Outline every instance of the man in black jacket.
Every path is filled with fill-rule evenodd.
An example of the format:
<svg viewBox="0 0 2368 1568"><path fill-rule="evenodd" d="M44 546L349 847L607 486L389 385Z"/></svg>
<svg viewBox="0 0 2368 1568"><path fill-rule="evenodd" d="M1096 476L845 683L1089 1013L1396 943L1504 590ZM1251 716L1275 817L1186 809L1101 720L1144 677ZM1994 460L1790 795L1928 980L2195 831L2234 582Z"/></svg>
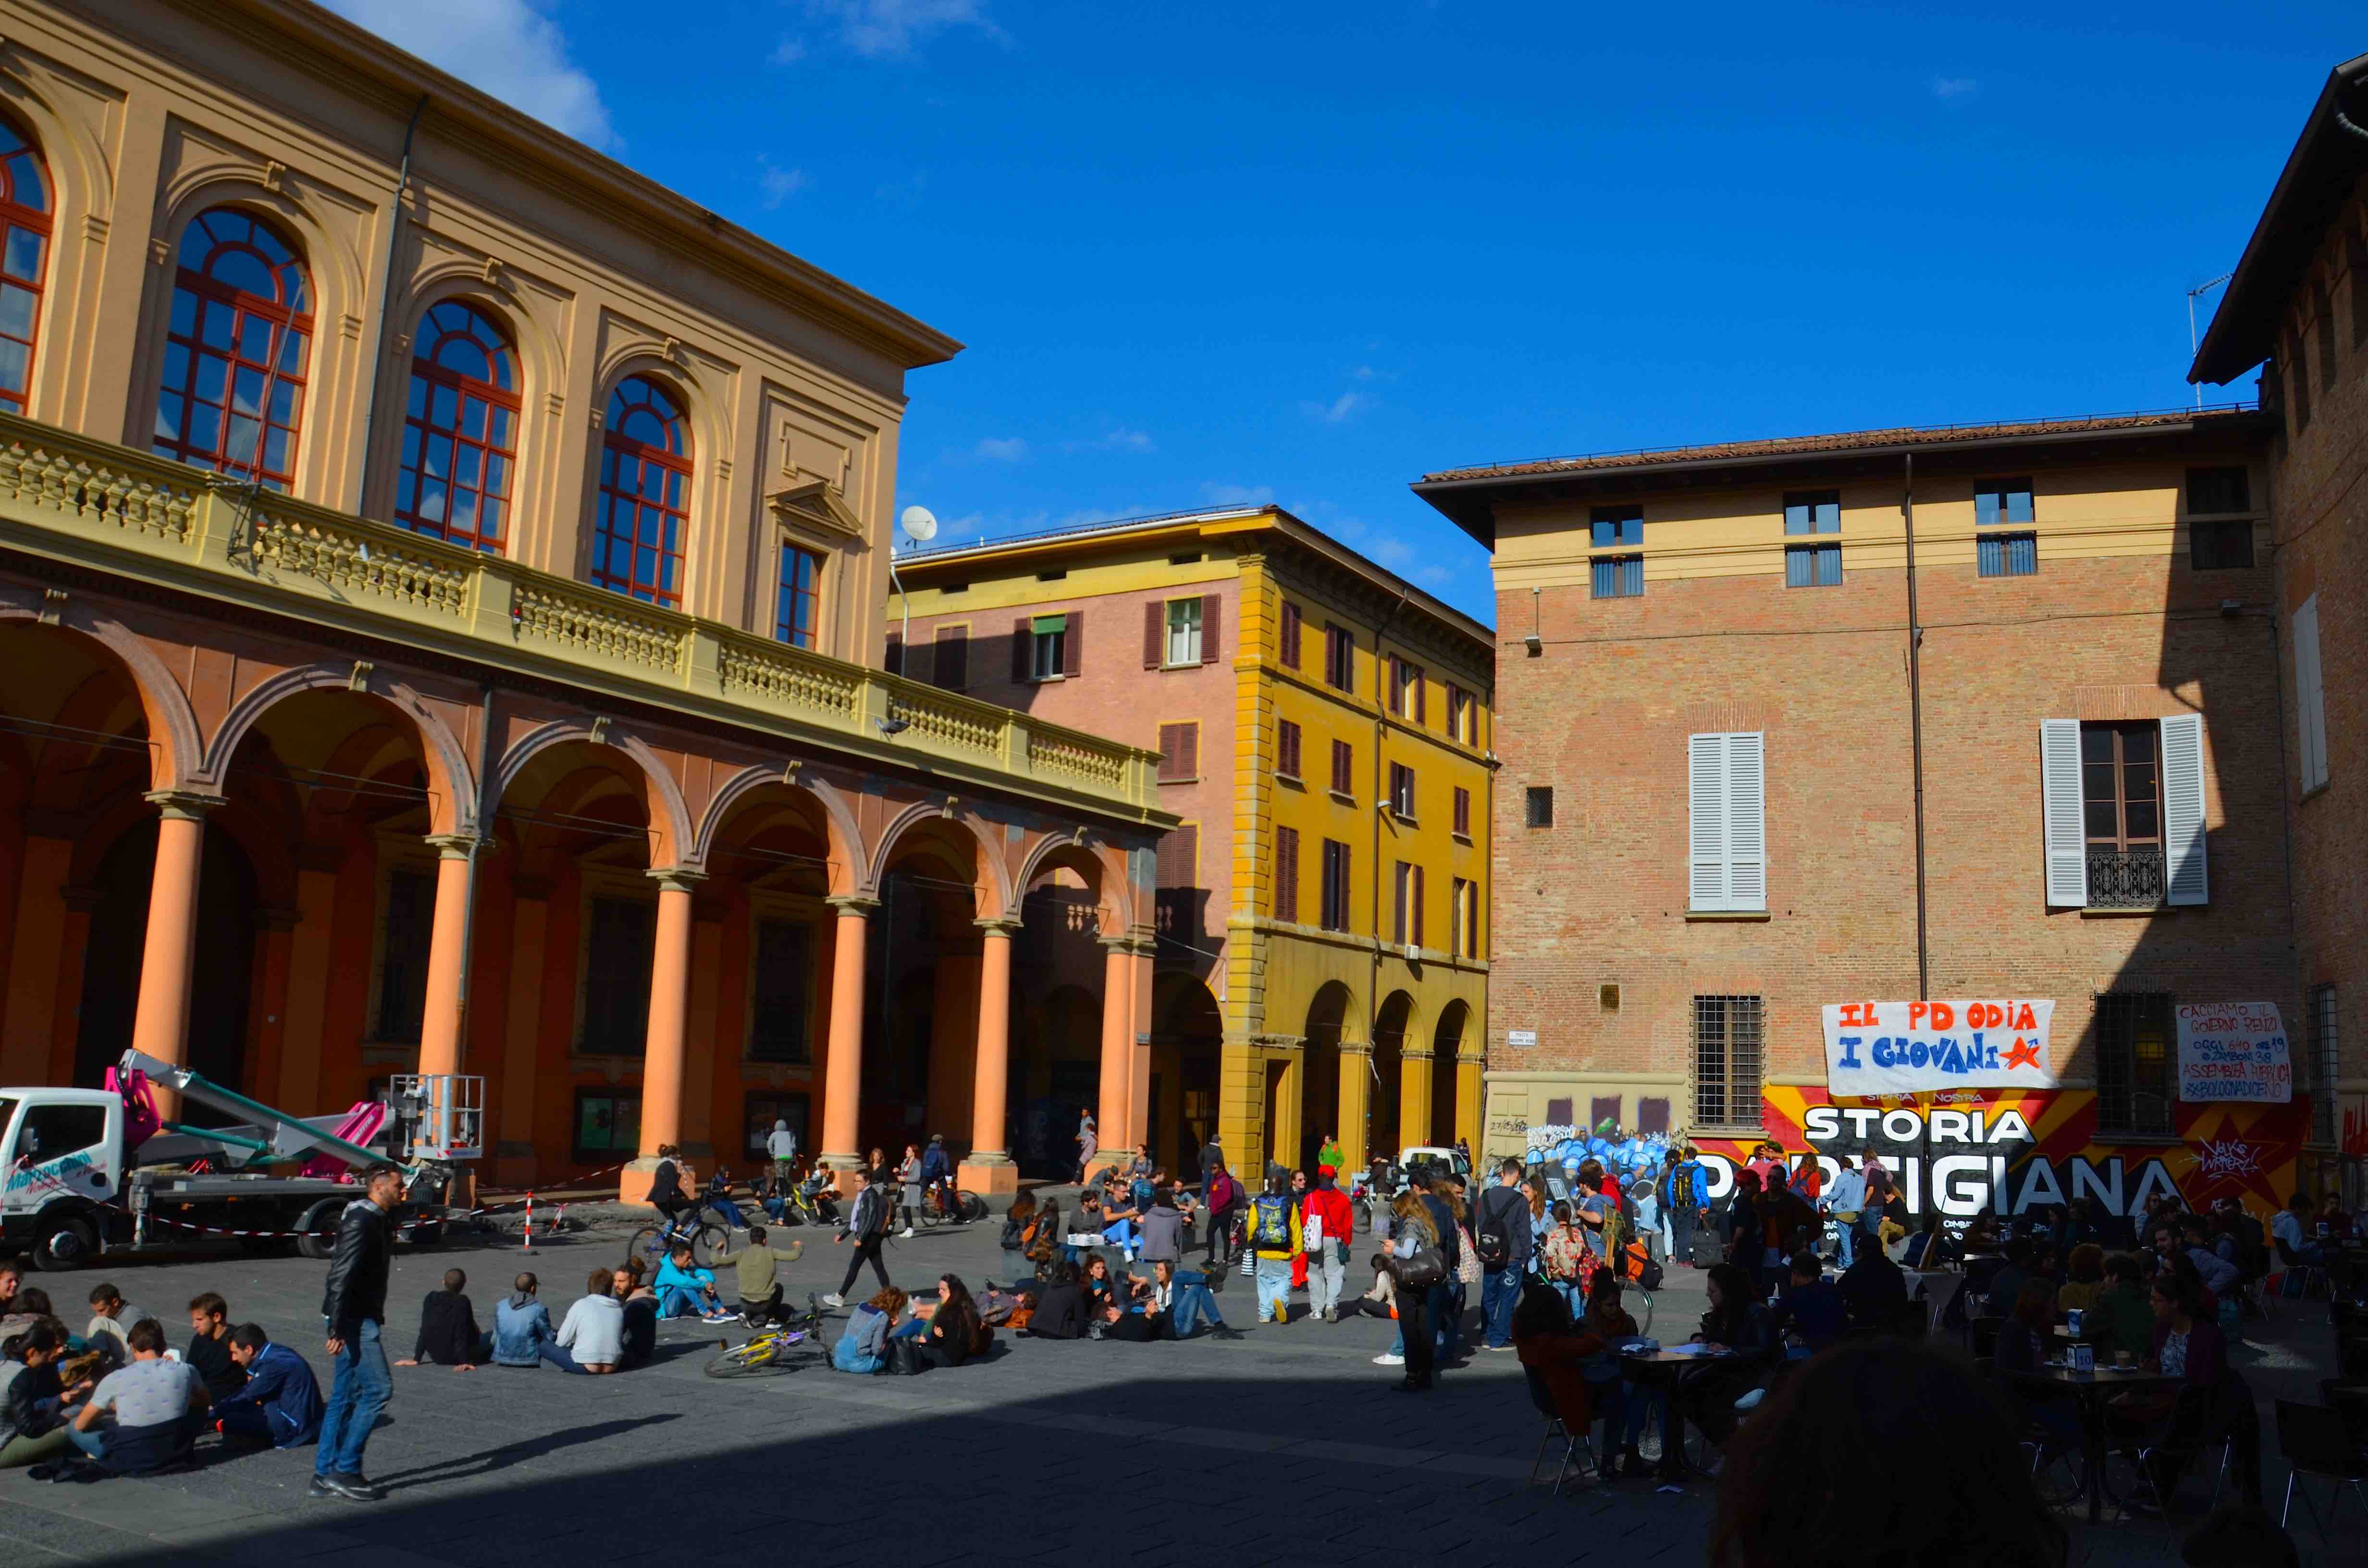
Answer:
<svg viewBox="0 0 2368 1568"><path fill-rule="evenodd" d="M1518 1159L1508 1157L1498 1165L1497 1183L1482 1192L1474 1219L1474 1245L1483 1266L1482 1310L1486 1333L1486 1348L1497 1351L1511 1350L1510 1332L1514 1308L1533 1245L1532 1218L1527 1195L1520 1186L1523 1167Z"/></svg>
<svg viewBox="0 0 2368 1568"><path fill-rule="evenodd" d="M363 1475L361 1466L368 1437L391 1392L391 1374L381 1341L389 1274L392 1214L405 1194L403 1174L396 1166L382 1164L369 1167L362 1175L363 1198L348 1205L340 1217L322 1307L326 1331L325 1351L335 1359L335 1380L323 1418L311 1494L375 1502L384 1494Z"/></svg>

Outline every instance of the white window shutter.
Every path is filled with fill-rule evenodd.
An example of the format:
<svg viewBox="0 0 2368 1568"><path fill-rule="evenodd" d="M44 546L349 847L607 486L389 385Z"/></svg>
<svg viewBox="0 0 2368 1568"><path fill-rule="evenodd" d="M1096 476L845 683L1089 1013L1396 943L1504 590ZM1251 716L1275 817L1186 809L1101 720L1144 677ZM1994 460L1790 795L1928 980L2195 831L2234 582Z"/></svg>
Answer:
<svg viewBox="0 0 2368 1568"><path fill-rule="evenodd" d="M2325 710L2317 597L2313 595L2294 612L2292 619L2302 788L2305 792L2326 784L2328 776L2325 732Z"/></svg>
<svg viewBox="0 0 2368 1568"><path fill-rule="evenodd" d="M1730 909L1758 911L1766 908L1766 864L1764 809L1764 733L1742 733L1726 735L1727 841L1728 905Z"/></svg>
<svg viewBox="0 0 2368 1568"><path fill-rule="evenodd" d="M2203 724L2200 715L2189 714L2163 718L2160 722L2162 795L2168 901L2171 905L2199 905L2208 903Z"/></svg>
<svg viewBox="0 0 2368 1568"><path fill-rule="evenodd" d="M2051 907L2085 907L2088 898L2079 722L2068 719L2048 719L2042 722L2043 808L2047 904Z"/></svg>
<svg viewBox="0 0 2368 1568"><path fill-rule="evenodd" d="M1726 866L1726 836L1729 816L1727 802L1725 735L1700 734L1689 737L1690 788L1689 907L1695 910L1720 910L1729 907Z"/></svg>

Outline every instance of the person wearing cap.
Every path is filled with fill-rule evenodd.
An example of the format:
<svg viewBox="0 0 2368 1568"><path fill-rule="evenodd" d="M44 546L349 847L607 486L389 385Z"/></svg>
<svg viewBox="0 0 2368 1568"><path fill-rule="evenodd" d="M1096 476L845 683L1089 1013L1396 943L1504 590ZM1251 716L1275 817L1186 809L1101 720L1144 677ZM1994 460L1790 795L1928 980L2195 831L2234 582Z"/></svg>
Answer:
<svg viewBox="0 0 2368 1568"><path fill-rule="evenodd" d="M1303 1219L1311 1314L1329 1323L1338 1323L1338 1307L1345 1282L1353 1222L1351 1207L1346 1195L1337 1188L1338 1167L1328 1163L1318 1165L1315 1181L1303 1199Z"/></svg>

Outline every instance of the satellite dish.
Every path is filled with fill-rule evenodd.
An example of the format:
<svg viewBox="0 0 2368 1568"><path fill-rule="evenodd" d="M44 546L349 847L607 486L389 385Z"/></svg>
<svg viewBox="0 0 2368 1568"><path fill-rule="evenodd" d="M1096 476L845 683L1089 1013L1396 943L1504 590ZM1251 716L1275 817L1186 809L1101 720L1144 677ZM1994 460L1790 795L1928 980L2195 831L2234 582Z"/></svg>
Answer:
<svg viewBox="0 0 2368 1568"><path fill-rule="evenodd" d="M938 521L930 510L919 506L908 506L902 514L900 520L903 530L909 540L918 542L933 540L938 528Z"/></svg>

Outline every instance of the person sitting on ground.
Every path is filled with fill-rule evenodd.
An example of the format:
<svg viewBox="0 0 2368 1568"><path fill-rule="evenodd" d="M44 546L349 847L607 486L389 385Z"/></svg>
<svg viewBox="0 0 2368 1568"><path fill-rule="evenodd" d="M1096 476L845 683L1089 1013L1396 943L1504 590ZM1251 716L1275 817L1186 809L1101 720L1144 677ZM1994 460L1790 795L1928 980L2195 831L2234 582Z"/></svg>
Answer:
<svg viewBox="0 0 2368 1568"><path fill-rule="evenodd" d="M70 1453L74 1448L65 1429L71 1406L90 1390L84 1384L70 1390L63 1385L57 1367L66 1354L63 1339L47 1325L34 1325L0 1342L0 1469L17 1468L43 1462Z"/></svg>
<svg viewBox="0 0 2368 1568"><path fill-rule="evenodd" d="M940 1278L939 1301L921 1335L921 1355L929 1367L952 1369L985 1353L992 1342L994 1331L982 1322L977 1306L965 1282L959 1276L948 1274Z"/></svg>
<svg viewBox="0 0 2368 1568"><path fill-rule="evenodd" d="M700 1197L700 1213L713 1212L728 1230L741 1230L746 1228L746 1218L732 1197L732 1180L727 1170L719 1165Z"/></svg>
<svg viewBox="0 0 2368 1568"><path fill-rule="evenodd" d="M85 1340L95 1340L102 1334L114 1337L120 1347L127 1346L130 1327L149 1315L126 1302L116 1286L111 1283L101 1283L92 1288L87 1298L93 1314L84 1332Z"/></svg>
<svg viewBox="0 0 2368 1568"><path fill-rule="evenodd" d="M572 1304L554 1340L545 1342L538 1348L541 1358L567 1372L605 1376L615 1371L622 1361L623 1306L613 1295L613 1270L605 1267L592 1270L587 1278L586 1294Z"/></svg>
<svg viewBox="0 0 2368 1568"><path fill-rule="evenodd" d="M23 1287L23 1266L17 1258L0 1259L0 1320L14 1314L17 1310L15 1303L17 1296Z"/></svg>
<svg viewBox="0 0 2368 1568"><path fill-rule="evenodd" d="M1896 1338L1848 1344L1800 1368L1761 1404L1729 1448L1720 1475L1706 1562L1741 1568L1814 1562L1834 1568L1907 1562L1936 1568L2063 1568L2069 1533L2041 1502L2009 1410L1961 1358ZM1847 1464L1851 1483L1835 1485L1836 1463Z"/></svg>
<svg viewBox="0 0 2368 1568"><path fill-rule="evenodd" d="M826 1226L837 1226L841 1221L832 1168L827 1161L818 1163L806 1179L800 1183L799 1191L814 1206L819 1220Z"/></svg>
<svg viewBox="0 0 2368 1568"><path fill-rule="evenodd" d="M1026 1333L1035 1337L1053 1339L1078 1339L1087 1337L1091 1318L1076 1265L1064 1261L1054 1266L1051 1282L1042 1290Z"/></svg>
<svg viewBox="0 0 2368 1568"><path fill-rule="evenodd" d="M900 1323L909 1301L904 1291L890 1286L856 1308L833 1352L833 1364L839 1371L866 1376L885 1370L888 1364L890 1338L918 1332L918 1323Z"/></svg>
<svg viewBox="0 0 2368 1568"><path fill-rule="evenodd" d="M233 1438L264 1441L283 1449L316 1440L326 1405L310 1365L294 1349L272 1342L260 1325L250 1323L233 1327L229 1335L230 1352L248 1376L241 1391L213 1404L214 1430Z"/></svg>
<svg viewBox="0 0 2368 1568"><path fill-rule="evenodd" d="M50 1297L40 1286L24 1285L19 1288L10 1303L12 1309L6 1317L0 1317L0 1340L39 1326L55 1324L60 1330L69 1356L79 1355L88 1348L88 1341L66 1329L53 1314Z"/></svg>
<svg viewBox="0 0 2368 1568"><path fill-rule="evenodd" d="M724 1308L716 1291L713 1271L694 1265L692 1249L688 1243L677 1243L662 1263L655 1281L663 1318L699 1316L703 1323L717 1324L734 1321L737 1314Z"/></svg>
<svg viewBox="0 0 2368 1568"><path fill-rule="evenodd" d="M1545 1384L1555 1412L1569 1433L1582 1437L1589 1432L1595 1413L1593 1390L1586 1375L1588 1364L1607 1349L1606 1340L1574 1325L1564 1296L1541 1281L1523 1284L1512 1315L1511 1340L1521 1364Z"/></svg>
<svg viewBox="0 0 2368 1568"><path fill-rule="evenodd" d="M459 1372L470 1372L491 1357L491 1336L481 1334L473 1316L473 1306L466 1293L467 1276L461 1269L455 1268L446 1271L439 1289L427 1292L422 1301L420 1327L412 1358L395 1362L394 1366L445 1365Z"/></svg>
<svg viewBox="0 0 2368 1568"><path fill-rule="evenodd" d="M2056 1305L2061 1312L2081 1311L2086 1313L2096 1306L2098 1299L2104 1291L2105 1255L2102 1247L2092 1242L2076 1245L2070 1253L2066 1267L2066 1279L2056 1290ZM2093 1336L2084 1322L2084 1337Z"/></svg>
<svg viewBox="0 0 2368 1568"><path fill-rule="evenodd" d="M1042 1202L1024 1228L1022 1254L1029 1261L1034 1277L1041 1281L1049 1281L1053 1269L1062 1259L1066 1238L1057 1200L1047 1199Z"/></svg>
<svg viewBox="0 0 2368 1568"><path fill-rule="evenodd" d="M1184 1210L1177 1204L1172 1188L1164 1182L1155 1187L1149 1203L1140 1221L1141 1242L1139 1256L1142 1261L1155 1264L1163 1260L1174 1263L1181 1263L1185 1221Z"/></svg>
<svg viewBox="0 0 2368 1568"><path fill-rule="evenodd" d="M803 1242L791 1241L785 1252L768 1245L768 1232L760 1225L748 1226L749 1244L738 1252L718 1256L717 1265L735 1267L741 1323L751 1328L762 1328L781 1314L782 1289L777 1278L778 1263L796 1261L803 1254Z"/></svg>
<svg viewBox="0 0 2368 1568"><path fill-rule="evenodd" d="M1124 1315L1126 1304L1106 1258L1099 1251L1086 1254L1085 1267L1080 1271L1079 1286L1085 1299L1089 1335L1099 1338L1103 1330Z"/></svg>
<svg viewBox="0 0 2368 1568"><path fill-rule="evenodd" d="M182 1358L196 1369L211 1399L217 1403L240 1390L247 1379L245 1371L230 1355L227 1303L220 1294L209 1291L195 1297L188 1303L192 1338Z"/></svg>
<svg viewBox="0 0 2368 1568"><path fill-rule="evenodd" d="M1805 1248L1794 1256L1789 1267L1787 1287L1776 1312L1782 1330L1801 1353L1814 1356L1839 1340L1847 1324L1847 1307L1838 1285L1824 1278L1821 1262L1814 1252Z"/></svg>
<svg viewBox="0 0 2368 1568"><path fill-rule="evenodd" d="M1151 1278L1133 1278L1127 1281L1133 1307L1110 1326L1110 1337L1129 1341L1181 1340L1192 1337L1205 1322L1216 1338L1235 1340L1241 1336L1224 1323L1204 1274L1179 1269L1172 1259L1157 1259Z"/></svg>
<svg viewBox="0 0 2368 1568"><path fill-rule="evenodd" d="M1837 1285L1843 1302L1847 1327L1855 1330L1879 1330L1890 1328L1901 1320L1908 1290L1902 1268L1889 1258L1879 1245L1858 1246L1849 1267L1843 1271Z"/></svg>
<svg viewBox="0 0 2368 1568"><path fill-rule="evenodd" d="M166 1338L156 1320L142 1318L133 1324L125 1337L131 1361L101 1380L71 1423L69 1442L108 1470L121 1474L148 1473L188 1457L211 1399L195 1369L165 1358Z"/></svg>
<svg viewBox="0 0 2368 1568"><path fill-rule="evenodd" d="M641 1269L636 1266L620 1267L612 1271L611 1294L620 1303L621 1325L621 1353L618 1367L622 1371L648 1364L655 1356L658 1306L655 1290L641 1283Z"/></svg>
<svg viewBox="0 0 2368 1568"><path fill-rule="evenodd" d="M516 1277L512 1293L496 1305L491 1360L499 1367L529 1368L541 1364L541 1347L555 1334L546 1307L537 1298L539 1280L532 1272L523 1272Z"/></svg>
<svg viewBox="0 0 2368 1568"><path fill-rule="evenodd" d="M1015 1199L1007 1212L999 1238L1007 1278L1016 1279L1027 1271L1023 1267L1030 1228L1036 1215L1037 1202L1033 1195L1022 1193Z"/></svg>

